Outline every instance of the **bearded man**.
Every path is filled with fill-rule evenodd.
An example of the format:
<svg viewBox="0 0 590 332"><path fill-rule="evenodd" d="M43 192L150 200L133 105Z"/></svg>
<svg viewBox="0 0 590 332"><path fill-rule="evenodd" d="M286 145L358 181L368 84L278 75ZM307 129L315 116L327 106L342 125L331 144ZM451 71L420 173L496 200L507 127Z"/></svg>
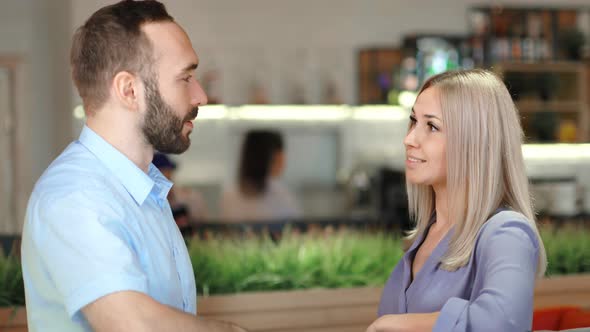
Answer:
<svg viewBox="0 0 590 332"><path fill-rule="evenodd" d="M22 263L29 331L244 331L233 324L202 319L196 316L196 289L193 270L186 246L174 220L166 197L172 185L151 162L155 151L166 153L183 153L190 145L190 136L199 106L207 104L207 97L194 76L199 60L186 33L157 1L127 1L100 8L75 33L70 56L73 80L83 101L87 120L78 140L70 144L52 163L37 182L28 204L22 243Z"/></svg>

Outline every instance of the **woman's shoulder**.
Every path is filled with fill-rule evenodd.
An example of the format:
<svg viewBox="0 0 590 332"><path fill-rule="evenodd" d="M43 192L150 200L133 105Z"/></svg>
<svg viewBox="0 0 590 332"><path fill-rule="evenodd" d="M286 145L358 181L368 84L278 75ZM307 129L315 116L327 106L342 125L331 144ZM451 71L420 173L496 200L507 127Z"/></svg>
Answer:
<svg viewBox="0 0 590 332"><path fill-rule="evenodd" d="M523 214L512 210L501 210L493 215L485 222L478 235L478 242L477 246L480 247L491 242L508 244L511 242L517 242L525 240L531 241L534 247L538 249L538 236L531 221Z"/></svg>
<svg viewBox="0 0 590 332"><path fill-rule="evenodd" d="M282 181L274 179L270 179L268 182L268 187L267 191L272 192L280 193L284 193L289 191L285 184Z"/></svg>
<svg viewBox="0 0 590 332"><path fill-rule="evenodd" d="M276 180L272 180L268 182L268 187L265 193L265 196L277 199L286 200L290 200L288 201L294 200L294 195L285 184L280 181Z"/></svg>
<svg viewBox="0 0 590 332"><path fill-rule="evenodd" d="M484 224L481 231L482 235L488 233L497 231L498 229L505 228L515 227L520 228L524 228L532 230L531 221L523 214L519 212L511 210L503 209L505 210L500 210L493 214Z"/></svg>

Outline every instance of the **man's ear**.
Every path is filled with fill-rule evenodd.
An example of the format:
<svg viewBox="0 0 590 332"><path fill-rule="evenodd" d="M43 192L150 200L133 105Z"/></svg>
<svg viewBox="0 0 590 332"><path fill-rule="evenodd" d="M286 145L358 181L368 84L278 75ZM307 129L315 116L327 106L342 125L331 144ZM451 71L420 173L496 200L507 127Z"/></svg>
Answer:
<svg viewBox="0 0 590 332"><path fill-rule="evenodd" d="M138 77L126 71L121 71L116 74L114 78L112 87L116 100L124 107L130 110L138 111L139 107L139 93L140 81Z"/></svg>

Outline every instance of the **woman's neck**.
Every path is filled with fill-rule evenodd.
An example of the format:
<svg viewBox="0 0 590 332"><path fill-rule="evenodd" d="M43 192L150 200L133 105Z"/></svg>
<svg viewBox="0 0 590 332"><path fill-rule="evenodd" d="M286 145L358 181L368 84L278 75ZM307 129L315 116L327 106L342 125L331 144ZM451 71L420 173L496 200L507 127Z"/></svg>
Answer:
<svg viewBox="0 0 590 332"><path fill-rule="evenodd" d="M452 223L448 217L448 208L449 204L448 199L447 190L446 186L439 187L433 188L435 193L435 205L436 221L433 227L437 230L447 230L452 227Z"/></svg>

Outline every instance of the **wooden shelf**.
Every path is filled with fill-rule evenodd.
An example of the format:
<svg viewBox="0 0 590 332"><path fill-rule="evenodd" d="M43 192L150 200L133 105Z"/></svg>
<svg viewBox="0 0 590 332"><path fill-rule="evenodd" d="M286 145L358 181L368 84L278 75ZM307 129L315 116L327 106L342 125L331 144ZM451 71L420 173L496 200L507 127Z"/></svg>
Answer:
<svg viewBox="0 0 590 332"><path fill-rule="evenodd" d="M547 101L547 102L539 100L524 100L515 102L516 106L520 112L574 112L578 112L586 107L586 105L579 101Z"/></svg>
<svg viewBox="0 0 590 332"><path fill-rule="evenodd" d="M522 73L521 80L535 79L536 75L544 73L551 73L558 77L560 81L558 86L552 87L557 98L561 97L563 99L556 99L549 101L545 101L527 96L527 94L537 94L537 92L531 91L519 91L524 93L521 99L515 102L516 106L521 113L548 112L553 112L560 113L559 119L573 118L576 123L577 128L577 142L581 143L590 141L590 106L588 103L588 87L587 64L580 62L567 62L539 62L535 63L517 62L503 62L495 65L491 68L502 77L508 78L511 73L513 79Z"/></svg>
<svg viewBox="0 0 590 332"><path fill-rule="evenodd" d="M563 73L568 73L577 74L585 70L585 64L578 62L571 62L564 61L560 62L537 62L533 63L527 62L507 62L499 63L493 66L492 67L494 71L499 73L508 72L538 73L542 72Z"/></svg>

